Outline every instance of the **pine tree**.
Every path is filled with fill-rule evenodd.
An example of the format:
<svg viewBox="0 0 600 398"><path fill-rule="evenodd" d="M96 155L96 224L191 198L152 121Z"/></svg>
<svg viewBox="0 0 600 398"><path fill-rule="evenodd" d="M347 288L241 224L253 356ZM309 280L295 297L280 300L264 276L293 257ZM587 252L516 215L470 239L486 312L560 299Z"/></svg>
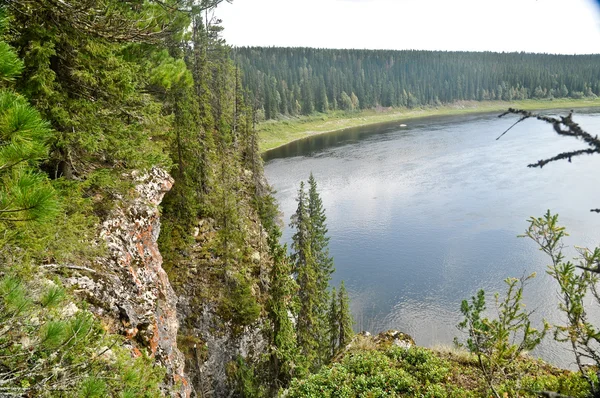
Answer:
<svg viewBox="0 0 600 398"><path fill-rule="evenodd" d="M12 48L6 43L0 40L0 200L0 232L6 225L14 226L15 222L40 221L49 218L56 213L57 204L53 188L49 184L48 178L38 170L38 162L48 156L47 142L52 133L47 122L43 121L38 111L31 107L24 98L7 88L21 72L23 65ZM0 36L4 25L5 16L0 8Z"/></svg>
<svg viewBox="0 0 600 398"><path fill-rule="evenodd" d="M338 298L338 304L339 342L339 347L343 347L347 346L350 342L352 338L353 334L353 321L349 306L349 298L346 291L344 282L342 281L339 291Z"/></svg>

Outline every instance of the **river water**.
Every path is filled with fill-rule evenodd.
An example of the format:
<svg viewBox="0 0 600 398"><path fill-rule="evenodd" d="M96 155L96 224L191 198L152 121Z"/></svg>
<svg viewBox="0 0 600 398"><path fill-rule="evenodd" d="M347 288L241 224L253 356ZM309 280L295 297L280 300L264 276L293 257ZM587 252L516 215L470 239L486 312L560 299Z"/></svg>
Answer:
<svg viewBox="0 0 600 398"><path fill-rule="evenodd" d="M306 180L311 172L315 175L327 215L331 251L336 269L332 282L336 287L342 279L349 289L356 330L381 331L393 328L408 333L422 346L449 345L460 333L455 326L461 321L460 302L483 288L489 294L505 291L503 279L537 272L537 277L526 287L525 300L529 309L535 309L534 319L559 323L557 284L545 273L549 261L530 239L516 237L525 231L529 216L542 216L547 209L559 214L570 235L565 241L569 257L575 256L573 245L590 247L600 244L600 216L588 210L600 207L600 156L587 156L550 164L541 169L526 168L528 164L564 151L585 147L580 141L556 136L551 126L535 120L528 120L518 125L497 142L497 137L518 119L513 116L500 119L495 115L430 118L408 121L404 127L397 123L358 128L312 137L266 153L265 173L276 191L285 224L283 242L290 242L292 232L287 225L296 207L295 197L301 180ZM573 367L573 358L566 346L553 342L550 335L533 354L559 366ZM600 130L600 110L589 109L576 111L575 119L585 130L597 134Z"/></svg>

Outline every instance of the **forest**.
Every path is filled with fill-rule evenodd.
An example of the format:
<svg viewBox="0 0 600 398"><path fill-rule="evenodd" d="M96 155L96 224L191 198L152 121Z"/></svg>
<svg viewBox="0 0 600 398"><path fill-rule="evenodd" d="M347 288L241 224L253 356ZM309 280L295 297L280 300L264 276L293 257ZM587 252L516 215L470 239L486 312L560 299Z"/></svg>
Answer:
<svg viewBox="0 0 600 398"><path fill-rule="evenodd" d="M266 119L274 119L281 115L308 115L314 112L327 112L333 110L354 110L376 108L434 106L465 100L501 100L508 101L530 99L574 98L595 97L600 94L600 55L560 55L517 53L422 51L348 50L304 48L239 47L232 50L232 57L241 70L245 87L252 93L253 107L261 112L260 116Z"/></svg>
<svg viewBox="0 0 600 398"><path fill-rule="evenodd" d="M343 282L336 291L329 283L335 266L329 253L326 214L313 174L297 189L297 209L289 221L294 234L290 249L280 243L283 222L272 191L263 174L256 127L259 120L332 109L361 109L378 106L414 106L468 99L593 96L600 93L598 56L556 56L521 54L487 54L230 48L221 36L223 28L213 12L222 0L7 0L0 8L0 396L87 397L231 396L240 397L275 397L289 388L289 396L325 396L353 384L347 394L459 396L468 389L473 397L495 388L501 393L516 388L504 377L508 365L482 381L473 355L465 353L472 380L459 386L449 382L454 364L423 348L379 347L354 335L348 295ZM583 397L598 384L594 377L524 363L529 389L551 389ZM481 303L465 309L466 323L480 320ZM144 184L160 194L153 201L142 196ZM359 344L357 353L341 358L351 344ZM491 342L506 347L505 340Z"/></svg>
<svg viewBox="0 0 600 398"><path fill-rule="evenodd" d="M326 219L312 175L307 193L300 189L301 205L293 223L300 232L291 256L281 244L279 212L263 173L255 127L256 114L228 46L221 37L222 26L213 13L220 0L121 1L117 0L12 0L0 9L0 270L0 395L20 396L147 397L193 393L202 396L273 396L291 380L318 368L348 342L352 332L347 293L342 285L338 294L328 286L334 263L327 253ZM136 217L131 229L146 225L137 234L151 233L149 240L133 249L119 249L128 237L107 242L107 236L124 232L106 229L116 218ZM154 221L151 202L142 205L139 183L155 175L168 187ZM164 338L157 329L179 301L186 304L169 315L175 324L172 337ZM243 354L244 337L254 332L256 355ZM225 334L234 348L220 344L212 352L207 345ZM101 299L89 284L99 283L106 295ZM141 279L150 279L149 290L161 285L164 291L146 290ZM215 365L210 361L221 354L225 362ZM127 252L121 260L113 261L119 250ZM112 296L122 300L111 307ZM163 271L169 280L159 279Z"/></svg>

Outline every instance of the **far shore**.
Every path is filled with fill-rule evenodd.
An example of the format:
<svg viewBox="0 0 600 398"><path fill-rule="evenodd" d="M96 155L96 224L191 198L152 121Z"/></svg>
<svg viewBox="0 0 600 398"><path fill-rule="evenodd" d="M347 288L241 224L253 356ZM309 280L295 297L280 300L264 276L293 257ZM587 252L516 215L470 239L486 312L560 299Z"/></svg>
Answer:
<svg viewBox="0 0 600 398"><path fill-rule="evenodd" d="M338 111L330 113L296 117L282 118L278 120L269 120L258 125L261 152L265 152L304 138L310 136L329 133L350 128L390 122L400 122L418 118L437 116L467 115L485 113L502 112L510 108L529 110L572 109L573 108L600 107L600 99L585 99L526 100L509 102L505 101L462 101L437 107L427 107L411 109L403 108L388 108L364 110L359 112L346 112Z"/></svg>

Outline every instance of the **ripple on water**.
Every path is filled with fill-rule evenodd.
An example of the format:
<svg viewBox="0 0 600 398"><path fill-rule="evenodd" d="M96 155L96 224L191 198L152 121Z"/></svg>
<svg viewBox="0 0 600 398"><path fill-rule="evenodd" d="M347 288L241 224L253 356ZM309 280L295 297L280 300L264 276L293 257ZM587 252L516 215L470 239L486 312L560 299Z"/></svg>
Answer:
<svg viewBox="0 0 600 398"><path fill-rule="evenodd" d="M493 115L415 121L408 128L374 127L351 130L282 150L289 157L271 160L265 166L266 176L277 191L277 197L285 218L284 240L290 242L289 218L296 208L295 198L299 184L312 171L317 179L328 218L331 253L335 259L334 285L345 279L352 299L351 307L359 328L376 332L391 328L410 333L420 345L450 344L459 333L455 326L460 320L460 302L483 287L490 295L503 289L503 279L510 276L518 277L535 271L539 274L524 293L528 308L536 308L535 318L559 322L556 285L545 272L548 261L530 240L516 238L525 230L529 216L540 216L549 208L558 214L571 235L566 243L592 246L600 243L600 216L590 215L589 208L600 207L600 186L597 172L600 168L600 156L583 158L538 169L528 169L526 165L559 152L582 147L581 143L555 136L551 127L533 120L521 123L500 140L495 139L515 120L497 118ZM534 353L557 365L570 366L573 360L564 347L547 339ZM600 113L576 115L576 120L589 131L600 131ZM600 324L600 313L591 314Z"/></svg>

